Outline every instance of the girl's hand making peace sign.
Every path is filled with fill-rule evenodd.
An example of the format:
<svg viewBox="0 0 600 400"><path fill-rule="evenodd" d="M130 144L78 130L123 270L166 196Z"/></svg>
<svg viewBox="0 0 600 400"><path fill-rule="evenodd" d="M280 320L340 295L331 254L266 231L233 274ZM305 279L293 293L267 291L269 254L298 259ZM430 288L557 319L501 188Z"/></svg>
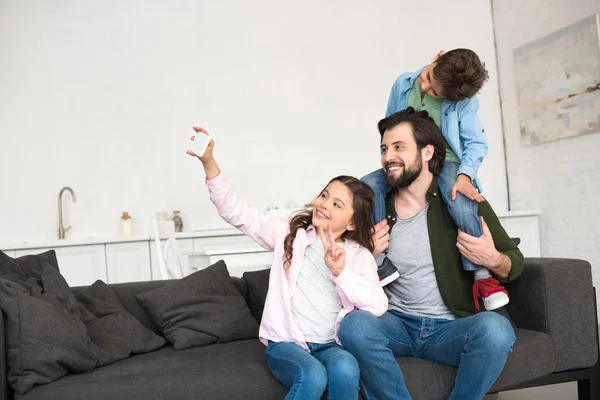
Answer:
<svg viewBox="0 0 600 400"><path fill-rule="evenodd" d="M327 225L327 233L324 229L319 227L317 232L323 244L325 251L324 260L328 268L329 268L333 275L337 277L344 269L345 265L345 250L336 244L331 227Z"/></svg>

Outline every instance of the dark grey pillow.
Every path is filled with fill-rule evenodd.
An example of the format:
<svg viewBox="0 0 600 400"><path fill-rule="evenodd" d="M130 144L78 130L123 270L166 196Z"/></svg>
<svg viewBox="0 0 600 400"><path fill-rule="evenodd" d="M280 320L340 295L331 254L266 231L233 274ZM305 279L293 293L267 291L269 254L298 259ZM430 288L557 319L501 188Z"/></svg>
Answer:
<svg viewBox="0 0 600 400"><path fill-rule="evenodd" d="M205 269L201 270L173 283L154 290L136 295L137 299L149 312L157 326L164 332L164 336L172 343L177 350L242 339L258 337L258 323L253 317L244 298L232 283L228 272L225 263L221 260Z"/></svg>
<svg viewBox="0 0 600 400"><path fill-rule="evenodd" d="M263 270L244 272L243 278L246 282L248 289L248 302L250 310L257 321L261 321L263 311L266 300L269 285L270 273L271 269L265 269Z"/></svg>
<svg viewBox="0 0 600 400"><path fill-rule="evenodd" d="M39 286L41 285L41 273L43 264L47 264L59 271L58 263L54 249L39 254L22 256L14 259L0 250L0 276L7 279L22 283L29 280L29 284Z"/></svg>
<svg viewBox="0 0 600 400"><path fill-rule="evenodd" d="M145 326L125 309L113 290L103 281L98 280L92 285L76 291L75 297L83 307L81 318L88 330L88 334L98 349L98 360L95 367L103 366L128 357L133 353L138 354L149 352L161 347L166 343L165 339L157 335Z"/></svg>
<svg viewBox="0 0 600 400"><path fill-rule="evenodd" d="M97 361L97 348L88 336L86 327L79 318L79 306L66 282L53 265L45 263L30 270L15 259L2 266L3 273L0 277L0 307L5 315L5 338L7 351L8 373L8 382L20 395L28 392L34 385L49 383L71 372L85 372L93 369ZM16 268L5 276L4 272L12 267ZM25 280L16 278L23 273ZM28 278L29 272L33 277Z"/></svg>

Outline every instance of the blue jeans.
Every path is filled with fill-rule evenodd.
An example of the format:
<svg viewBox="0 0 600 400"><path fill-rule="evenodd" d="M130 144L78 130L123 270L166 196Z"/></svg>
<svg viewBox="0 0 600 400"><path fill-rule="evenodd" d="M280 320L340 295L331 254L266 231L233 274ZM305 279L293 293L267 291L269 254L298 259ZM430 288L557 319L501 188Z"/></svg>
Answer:
<svg viewBox="0 0 600 400"><path fill-rule="evenodd" d="M344 350L334 342L324 344L308 343L310 353L298 345L290 342L269 342L266 351L268 365L274 377L290 389L284 400L319 400L328 385L328 400L341 400L358 399L359 387L359 367L355 358L348 352Z"/></svg>
<svg viewBox="0 0 600 400"><path fill-rule="evenodd" d="M459 193L457 193L456 201L451 199L451 189L456 180L459 164L451 162L445 162L438 179L439 190L443 200L447 207L451 217L458 227L469 235L479 237L483 234L480 217L478 215L478 204ZM372 216L372 221L375 224L386 218L386 206L385 201L387 194L391 191L391 187L387 184L384 170L380 169L369 174L360 179L374 190L375 199L375 204ZM462 257L463 268L468 271L473 271L481 269L482 267L473 263L464 257Z"/></svg>
<svg viewBox="0 0 600 400"><path fill-rule="evenodd" d="M366 400L385 399L403 400L411 398L406 386L401 369L394 357L409 357L425 359L444 365L459 366L453 387L449 400L482 399L493 384L501 372L515 340L514 332L508 320L499 314L492 312L482 312L472 316L453 320L437 319L411 316L394 311L389 311L379 318L368 312L360 310L355 310L346 316L340 326L339 337L345 349L355 356L360 366L360 381L363 394Z"/></svg>

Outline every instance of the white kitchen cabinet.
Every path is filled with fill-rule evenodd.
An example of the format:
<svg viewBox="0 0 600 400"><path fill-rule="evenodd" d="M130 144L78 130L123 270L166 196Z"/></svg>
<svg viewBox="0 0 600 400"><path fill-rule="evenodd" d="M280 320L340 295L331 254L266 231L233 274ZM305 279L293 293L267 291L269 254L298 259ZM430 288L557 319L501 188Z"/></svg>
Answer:
<svg viewBox="0 0 600 400"><path fill-rule="evenodd" d="M160 280L161 276L159 266L156 246L156 242L153 238L149 243L150 249L152 280ZM193 247L194 239L176 239L176 243L178 250L182 253L190 251L194 249ZM164 249L166 239L161 241L161 248Z"/></svg>
<svg viewBox="0 0 600 400"><path fill-rule="evenodd" d="M519 248L525 257L541 257L540 226L540 219L541 211L512 211L504 213L498 213L498 217L500 222L510 237L517 237L521 240Z"/></svg>
<svg viewBox="0 0 600 400"><path fill-rule="evenodd" d="M139 242L115 243L106 244L106 261L108 277L108 284L139 281L148 281L152 279L150 254L149 241L141 241Z"/></svg>
<svg viewBox="0 0 600 400"><path fill-rule="evenodd" d="M229 248L234 247L239 248L260 247L260 245L248 236L240 232L239 234L224 236L205 237L193 238L193 249L196 251L200 251L218 248Z"/></svg>
<svg viewBox="0 0 600 400"><path fill-rule="evenodd" d="M106 282L107 276L105 252L105 246L101 244L99 245L89 245L66 247L60 247L54 248L56 254L59 267L61 273L71 287L76 286L85 286L90 285L99 279ZM33 249L21 249L15 251L15 257L31 254L38 254L52 249L49 248L35 248Z"/></svg>
<svg viewBox="0 0 600 400"><path fill-rule="evenodd" d="M13 250L3 250L4 253L13 258L15 258L15 251Z"/></svg>
<svg viewBox="0 0 600 400"><path fill-rule="evenodd" d="M236 247L229 245L230 246L213 247L207 250L203 250L184 253L189 264L189 272L192 273L198 270L204 269L220 260L224 261L231 276L242 277L244 272L266 269L271 267L273 259L273 252L264 249L257 245L250 247Z"/></svg>

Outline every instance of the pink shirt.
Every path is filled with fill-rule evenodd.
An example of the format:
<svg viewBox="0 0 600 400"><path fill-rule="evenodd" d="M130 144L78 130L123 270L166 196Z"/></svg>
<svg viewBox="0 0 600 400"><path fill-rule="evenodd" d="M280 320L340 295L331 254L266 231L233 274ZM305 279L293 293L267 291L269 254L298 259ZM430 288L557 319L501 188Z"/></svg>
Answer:
<svg viewBox="0 0 600 400"><path fill-rule="evenodd" d="M305 248L315 242L316 234L315 227L311 225L308 229L298 229L293 245L293 256L287 275L283 265L284 247L284 240L289 231L289 221L273 217L267 212L261 213L236 197L227 181L223 178L222 173L211 180L206 180L211 199L221 217L227 222L251 237L264 248L274 252L273 262L270 273L269 286L258 337L266 345L270 341L279 342L283 341L295 343L308 350L303 334L296 324L293 317L291 303L297 284L297 279L304 257ZM345 246L345 269L334 279L343 307L337 317L335 329L336 340L339 344L338 331L341 321L347 314L355 309L366 310L379 317L388 309L388 299L379 283L375 259L369 251L354 241L347 240Z"/></svg>

